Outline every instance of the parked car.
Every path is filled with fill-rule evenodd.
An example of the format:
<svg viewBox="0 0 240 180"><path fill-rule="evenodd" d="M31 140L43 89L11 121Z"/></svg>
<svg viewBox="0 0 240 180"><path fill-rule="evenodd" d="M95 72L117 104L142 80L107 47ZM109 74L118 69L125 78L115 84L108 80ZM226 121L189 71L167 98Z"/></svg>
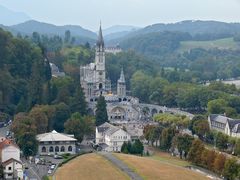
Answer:
<svg viewBox="0 0 240 180"><path fill-rule="evenodd" d="M59 155L54 155L54 159L63 159L63 157Z"/></svg>
<svg viewBox="0 0 240 180"><path fill-rule="evenodd" d="M50 168L48 171L48 174L51 174L52 172L52 170Z"/></svg>
<svg viewBox="0 0 240 180"><path fill-rule="evenodd" d="M55 165L54 164L50 166L50 170L54 170L55 169Z"/></svg>

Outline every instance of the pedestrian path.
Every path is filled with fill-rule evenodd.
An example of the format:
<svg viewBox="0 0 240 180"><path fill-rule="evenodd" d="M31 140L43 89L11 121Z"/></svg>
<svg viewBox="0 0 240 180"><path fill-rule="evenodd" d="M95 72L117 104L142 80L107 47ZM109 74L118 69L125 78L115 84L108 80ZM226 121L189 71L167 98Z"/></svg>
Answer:
<svg viewBox="0 0 240 180"><path fill-rule="evenodd" d="M118 158L114 156L110 153L106 152L99 152L99 154L106 158L108 160L112 163L122 171L126 174L133 180L142 180L144 179L137 174L131 169L129 168L127 164L126 164L122 161L118 159Z"/></svg>

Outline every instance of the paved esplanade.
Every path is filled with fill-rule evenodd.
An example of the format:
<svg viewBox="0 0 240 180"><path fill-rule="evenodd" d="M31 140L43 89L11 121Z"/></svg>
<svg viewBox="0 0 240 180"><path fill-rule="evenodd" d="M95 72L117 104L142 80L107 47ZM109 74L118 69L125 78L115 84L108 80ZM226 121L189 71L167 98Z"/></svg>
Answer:
<svg viewBox="0 0 240 180"><path fill-rule="evenodd" d="M106 152L99 152L99 154L100 154L111 162L122 171L128 175L132 180L142 180L144 179L137 174L131 169L128 167L129 166L114 156L110 153Z"/></svg>

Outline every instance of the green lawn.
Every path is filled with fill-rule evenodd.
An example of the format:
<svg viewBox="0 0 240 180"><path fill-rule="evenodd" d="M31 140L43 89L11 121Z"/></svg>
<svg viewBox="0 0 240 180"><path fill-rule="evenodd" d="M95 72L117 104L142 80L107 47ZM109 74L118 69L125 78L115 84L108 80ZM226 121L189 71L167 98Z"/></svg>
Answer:
<svg viewBox="0 0 240 180"><path fill-rule="evenodd" d="M150 149L153 153L153 155L149 156L150 159L154 159L160 161L164 163L170 164L183 167L189 166L191 165L188 161L184 160L179 159L181 158L171 156L169 153L163 152L156 148L150 147Z"/></svg>
<svg viewBox="0 0 240 180"><path fill-rule="evenodd" d="M211 48L228 49L240 49L240 45L233 40L233 38L223 38L225 39L221 39L210 41L182 41L180 44L180 48L176 51L180 52L184 52L187 51L191 49L198 48L211 49Z"/></svg>

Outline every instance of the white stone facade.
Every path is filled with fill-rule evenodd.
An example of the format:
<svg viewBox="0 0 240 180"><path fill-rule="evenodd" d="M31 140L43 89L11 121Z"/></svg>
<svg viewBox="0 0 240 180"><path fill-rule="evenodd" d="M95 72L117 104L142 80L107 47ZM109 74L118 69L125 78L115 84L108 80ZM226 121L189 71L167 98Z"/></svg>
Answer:
<svg viewBox="0 0 240 180"><path fill-rule="evenodd" d="M39 141L38 152L41 155L49 155L49 154L53 155L58 154L63 154L67 153L74 154L76 153L76 142L77 140L70 135L56 132L57 131L53 131L49 133L46 133L37 135L37 140Z"/></svg>
<svg viewBox="0 0 240 180"><path fill-rule="evenodd" d="M129 133L122 129L118 127L112 125L108 123L105 123L97 127L96 128L96 144L100 145L103 149L104 151L113 152L120 152L123 144L125 142L131 141L131 136Z"/></svg>
<svg viewBox="0 0 240 180"><path fill-rule="evenodd" d="M227 117L224 115L215 114L211 114L210 116L209 114L208 120L209 126L211 130L215 130L223 133L229 136L236 137L240 137L240 120L236 119L234 119Z"/></svg>
<svg viewBox="0 0 240 180"><path fill-rule="evenodd" d="M7 161L8 162L3 163L4 171L4 175L5 179L23 179L23 170L22 163L19 161L13 160L15 159L11 159Z"/></svg>
<svg viewBox="0 0 240 180"><path fill-rule="evenodd" d="M14 145L9 145L2 149L1 154L1 158L2 162L4 162L12 158L18 161L20 161L20 149Z"/></svg>

